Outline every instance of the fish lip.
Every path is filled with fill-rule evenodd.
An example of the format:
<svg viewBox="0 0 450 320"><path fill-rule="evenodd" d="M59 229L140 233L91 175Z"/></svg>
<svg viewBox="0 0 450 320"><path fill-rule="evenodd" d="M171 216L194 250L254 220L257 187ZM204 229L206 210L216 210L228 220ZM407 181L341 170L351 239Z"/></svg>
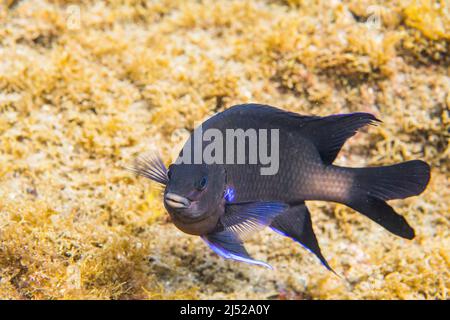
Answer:
<svg viewBox="0 0 450 320"><path fill-rule="evenodd" d="M209 216L204 217L206 216L193 217L185 215L184 216L182 212L179 212L179 213L176 217L177 220L187 225L192 224L198 223L209 218Z"/></svg>
<svg viewBox="0 0 450 320"><path fill-rule="evenodd" d="M190 207L192 202L188 199L184 197L174 193L166 193L164 199L165 203L170 207L176 209L185 209Z"/></svg>

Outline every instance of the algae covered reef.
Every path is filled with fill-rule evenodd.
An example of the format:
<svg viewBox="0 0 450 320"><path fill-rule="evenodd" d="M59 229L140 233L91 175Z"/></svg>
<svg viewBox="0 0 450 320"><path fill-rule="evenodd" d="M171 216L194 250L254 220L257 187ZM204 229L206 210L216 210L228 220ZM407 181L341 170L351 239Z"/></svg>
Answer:
<svg viewBox="0 0 450 320"><path fill-rule="evenodd" d="M0 299L161 299L191 298L368 299L448 299L450 287L450 168L448 143L450 135L450 6L446 1L262 1L116 1L10 0L0 4ZM236 104L249 102L265 103L307 115L323 115L357 111L372 112L384 123L364 130L349 141L337 158L337 164L355 166L383 165L413 159L423 159L432 165L431 181L426 191L418 197L390 202L416 229L416 239L409 241L395 237L361 215L342 205L319 202L309 203L316 232L323 252L334 269L349 280L344 282L325 269L315 257L290 240L265 230L248 241L248 251L256 258L270 262L274 271L222 259L207 249L201 239L180 233L169 221L157 189L145 179L137 178L122 168L139 155L156 147L170 163L195 125L216 112Z"/></svg>

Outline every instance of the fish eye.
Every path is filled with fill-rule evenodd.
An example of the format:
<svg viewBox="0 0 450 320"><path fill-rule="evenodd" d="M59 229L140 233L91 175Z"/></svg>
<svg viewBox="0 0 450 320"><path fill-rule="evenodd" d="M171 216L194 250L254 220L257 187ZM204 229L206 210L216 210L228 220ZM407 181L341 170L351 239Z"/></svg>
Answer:
<svg viewBox="0 0 450 320"><path fill-rule="evenodd" d="M208 180L207 176L204 176L198 183L197 185L197 189L200 191L204 190L206 188Z"/></svg>

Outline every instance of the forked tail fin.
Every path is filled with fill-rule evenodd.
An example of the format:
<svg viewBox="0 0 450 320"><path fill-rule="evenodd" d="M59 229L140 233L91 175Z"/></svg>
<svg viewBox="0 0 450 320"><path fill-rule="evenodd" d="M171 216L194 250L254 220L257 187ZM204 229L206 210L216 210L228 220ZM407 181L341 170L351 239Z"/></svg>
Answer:
<svg viewBox="0 0 450 320"><path fill-rule="evenodd" d="M413 160L390 166L367 168L357 168L351 169L355 174L354 181L350 198L346 201L346 205L365 215L391 232L404 238L410 239L414 238L414 230L410 227L405 218L396 213L392 207L388 205L385 201L395 199L401 199L417 195L424 191L430 179L430 168L428 164L419 160Z"/></svg>
<svg viewBox="0 0 450 320"><path fill-rule="evenodd" d="M369 195L382 200L402 199L422 193L428 184L430 177L430 168L428 164L420 160L413 160L389 166L366 168L362 168L352 169L356 172L355 187L364 191Z"/></svg>

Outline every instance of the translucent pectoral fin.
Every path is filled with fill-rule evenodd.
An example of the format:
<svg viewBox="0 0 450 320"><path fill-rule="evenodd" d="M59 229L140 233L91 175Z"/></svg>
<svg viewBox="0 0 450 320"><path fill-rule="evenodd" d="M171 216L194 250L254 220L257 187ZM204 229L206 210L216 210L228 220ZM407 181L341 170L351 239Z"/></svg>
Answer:
<svg viewBox="0 0 450 320"><path fill-rule="evenodd" d="M161 158L158 154L150 154L146 156L140 156L136 158L132 167L126 168L137 175L145 177L158 183L163 186L167 185L168 181L168 171Z"/></svg>
<svg viewBox="0 0 450 320"><path fill-rule="evenodd" d="M236 234L237 238L244 240L254 233L267 226L270 225L274 218L278 216L288 208L288 204L277 202L249 202L247 203L228 204L226 207L225 213L221 218L221 222L224 228L232 233Z"/></svg>
<svg viewBox="0 0 450 320"><path fill-rule="evenodd" d="M223 231L214 233L206 235L201 237L210 247L212 250L222 257L227 259L231 259L251 264L260 265L268 268L273 269L270 265L264 262L252 259L249 255L243 244L242 240L236 234L229 230L225 230Z"/></svg>

